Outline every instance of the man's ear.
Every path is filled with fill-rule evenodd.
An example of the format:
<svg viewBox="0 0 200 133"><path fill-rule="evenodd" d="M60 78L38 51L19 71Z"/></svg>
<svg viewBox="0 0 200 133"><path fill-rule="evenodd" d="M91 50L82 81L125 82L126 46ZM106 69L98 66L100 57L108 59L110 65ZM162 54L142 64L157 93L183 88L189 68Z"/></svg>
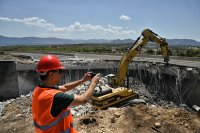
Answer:
<svg viewBox="0 0 200 133"><path fill-rule="evenodd" d="M48 74L48 77L52 77L53 76L53 72L50 71Z"/></svg>

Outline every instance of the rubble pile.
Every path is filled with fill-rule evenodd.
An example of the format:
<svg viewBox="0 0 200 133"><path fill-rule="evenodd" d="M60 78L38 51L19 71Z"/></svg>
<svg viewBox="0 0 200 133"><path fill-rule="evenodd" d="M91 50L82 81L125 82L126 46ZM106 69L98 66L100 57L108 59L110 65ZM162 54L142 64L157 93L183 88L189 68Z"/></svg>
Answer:
<svg viewBox="0 0 200 133"><path fill-rule="evenodd" d="M107 110L100 110L94 113L85 115L86 116L76 117L75 120L75 127L79 132L83 133L87 133L91 132L96 133L115 133L113 132L122 133L131 133L142 132L147 133L145 132L152 133L158 132L163 133L195 133L200 132L200 117L196 114L180 108L166 109L160 107L148 106L141 104L134 106L133 107L129 106L122 108L110 108Z"/></svg>
<svg viewBox="0 0 200 133"><path fill-rule="evenodd" d="M180 133L196 133L200 132L200 116L198 113L191 110L187 110L181 107L175 107L173 106L165 108L164 107L165 104L162 106L150 104L140 104L132 106L127 106L119 108L109 108L106 110L102 110L94 111L91 105L89 104L72 107L71 111L74 116L74 125L77 130L81 133L115 133L113 132L121 133L125 133L146 132L153 133L158 132L169 133L173 132ZM28 95L2 102L0 102L0 133L34 133L34 129L32 120L31 107L31 93Z"/></svg>
<svg viewBox="0 0 200 133"><path fill-rule="evenodd" d="M24 55L20 55L11 53L3 52L4 53L0 53L1 57L0 56L0 60L5 61L14 61L20 63L26 64L30 64L34 63L34 59L32 57Z"/></svg>
<svg viewBox="0 0 200 133"><path fill-rule="evenodd" d="M22 96L15 99L7 100L9 101L0 102L0 108L2 109L0 113L0 132L3 133L30 133L34 132L33 121L32 123L31 106L31 93L25 96L23 94Z"/></svg>

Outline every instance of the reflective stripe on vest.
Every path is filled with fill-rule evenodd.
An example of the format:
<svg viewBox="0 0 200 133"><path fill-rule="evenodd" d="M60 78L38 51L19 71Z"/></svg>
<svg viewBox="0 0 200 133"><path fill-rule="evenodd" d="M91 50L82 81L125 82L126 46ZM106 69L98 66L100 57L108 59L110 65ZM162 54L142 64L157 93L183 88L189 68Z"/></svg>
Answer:
<svg viewBox="0 0 200 133"><path fill-rule="evenodd" d="M69 128L64 131L59 132L61 133L70 133L70 128Z"/></svg>
<svg viewBox="0 0 200 133"><path fill-rule="evenodd" d="M35 120L34 122L34 126L40 129L41 130L47 130L52 127L59 123L59 121L60 121L66 117L70 114L70 110L67 110L67 111L61 114L60 117L59 117L55 120L49 124L47 125L39 125ZM68 133L69 132L65 132L69 129L67 129L64 133Z"/></svg>

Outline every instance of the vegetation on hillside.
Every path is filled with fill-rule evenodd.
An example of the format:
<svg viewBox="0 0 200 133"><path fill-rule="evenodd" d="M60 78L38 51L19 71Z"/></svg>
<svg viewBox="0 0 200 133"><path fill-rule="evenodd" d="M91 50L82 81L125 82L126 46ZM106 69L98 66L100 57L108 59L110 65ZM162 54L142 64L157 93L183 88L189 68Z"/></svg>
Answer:
<svg viewBox="0 0 200 133"><path fill-rule="evenodd" d="M1 46L0 49L0 53L7 52L49 52L68 53L75 53L79 52L84 53L111 53L116 54L123 53L128 50L131 46L130 44L121 44L123 45L117 44L76 44L72 45L27 45L7 46ZM200 57L200 47L198 46L170 46L170 55L175 56L195 57ZM158 45L147 45L143 47L143 48L140 52L140 54L157 55L161 55L161 53L160 49Z"/></svg>

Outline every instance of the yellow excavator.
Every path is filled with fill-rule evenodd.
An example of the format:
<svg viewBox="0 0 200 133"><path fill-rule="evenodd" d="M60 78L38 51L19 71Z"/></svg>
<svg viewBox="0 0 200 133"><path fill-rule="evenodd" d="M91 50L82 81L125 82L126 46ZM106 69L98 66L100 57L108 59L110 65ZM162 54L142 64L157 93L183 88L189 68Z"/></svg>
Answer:
<svg viewBox="0 0 200 133"><path fill-rule="evenodd" d="M145 45L150 41L155 43L159 45L161 49L162 55L164 58L164 63L165 61L167 65L169 61L169 53L168 44L164 38L162 38L152 31L148 29L145 29L137 39L131 47L131 48L127 50L121 59L118 67L118 71L117 75L111 74L107 75L108 84L103 85L99 86L98 90L96 90L93 94L91 98L91 102L93 106L97 109L105 109L112 106L120 106L128 102L129 100L134 99L139 97L137 93L133 91L134 90L126 87L125 86L125 78L127 73L128 67L128 66L132 61L132 60L138 53L142 48Z"/></svg>

